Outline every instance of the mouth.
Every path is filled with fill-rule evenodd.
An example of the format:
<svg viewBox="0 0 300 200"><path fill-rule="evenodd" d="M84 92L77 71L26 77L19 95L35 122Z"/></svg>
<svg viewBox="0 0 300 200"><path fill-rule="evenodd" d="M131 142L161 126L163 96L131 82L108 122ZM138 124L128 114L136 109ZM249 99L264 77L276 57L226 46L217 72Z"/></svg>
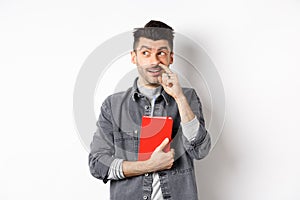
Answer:
<svg viewBox="0 0 300 200"><path fill-rule="evenodd" d="M149 68L145 71L149 72L152 76L157 76L161 75L162 68L160 67L151 67L153 68Z"/></svg>

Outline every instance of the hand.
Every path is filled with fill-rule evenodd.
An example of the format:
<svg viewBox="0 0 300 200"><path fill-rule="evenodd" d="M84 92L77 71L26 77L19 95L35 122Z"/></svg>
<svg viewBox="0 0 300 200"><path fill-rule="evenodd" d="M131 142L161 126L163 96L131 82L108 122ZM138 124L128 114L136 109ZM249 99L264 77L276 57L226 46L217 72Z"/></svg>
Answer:
<svg viewBox="0 0 300 200"><path fill-rule="evenodd" d="M162 73L162 76L158 78L158 79L160 83L163 87L166 92L175 99L176 99L182 96L183 94L181 86L180 86L177 74L172 72L168 67L160 63L159 65L165 72L166 73Z"/></svg>
<svg viewBox="0 0 300 200"><path fill-rule="evenodd" d="M169 140L167 137L155 150L152 154L150 158L150 159L147 160L150 171L150 172L154 172L159 171L166 169L170 169L173 165L174 159L174 153L175 155L174 149L172 149L168 152L164 152L163 150L169 142Z"/></svg>

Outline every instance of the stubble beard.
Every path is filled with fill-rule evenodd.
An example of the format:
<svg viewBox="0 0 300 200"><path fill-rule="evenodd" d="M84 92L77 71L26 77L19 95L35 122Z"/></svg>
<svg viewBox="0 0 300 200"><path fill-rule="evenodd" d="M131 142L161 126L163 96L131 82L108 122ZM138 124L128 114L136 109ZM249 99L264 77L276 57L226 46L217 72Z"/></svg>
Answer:
<svg viewBox="0 0 300 200"><path fill-rule="evenodd" d="M143 67L138 66L138 70L140 82L138 82L142 85L152 87L156 87L160 86L160 82L158 81L158 77L151 77L147 75L147 73L146 69L141 68Z"/></svg>

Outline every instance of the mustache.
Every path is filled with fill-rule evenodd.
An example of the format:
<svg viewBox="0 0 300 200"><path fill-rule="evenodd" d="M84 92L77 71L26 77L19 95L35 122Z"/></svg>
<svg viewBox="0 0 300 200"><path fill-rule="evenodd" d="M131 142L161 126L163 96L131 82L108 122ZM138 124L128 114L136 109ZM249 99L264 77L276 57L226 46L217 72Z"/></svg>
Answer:
<svg viewBox="0 0 300 200"><path fill-rule="evenodd" d="M147 69L161 69L159 70L163 69L159 66L157 65L155 66L150 67Z"/></svg>
<svg viewBox="0 0 300 200"><path fill-rule="evenodd" d="M158 65L139 65L139 67L141 67L149 69L163 69Z"/></svg>

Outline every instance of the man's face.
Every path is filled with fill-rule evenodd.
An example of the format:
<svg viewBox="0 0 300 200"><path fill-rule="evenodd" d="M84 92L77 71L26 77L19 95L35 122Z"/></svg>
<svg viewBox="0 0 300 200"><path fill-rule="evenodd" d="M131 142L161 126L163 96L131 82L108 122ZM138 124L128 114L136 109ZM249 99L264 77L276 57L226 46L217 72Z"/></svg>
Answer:
<svg viewBox="0 0 300 200"><path fill-rule="evenodd" d="M156 40L156 41L142 37L141 37L135 50L131 52L131 59L132 63L137 65L137 67L139 74L139 83L147 87L156 87L160 84L157 78L164 72L157 64L161 63L167 66L173 63L173 53L172 53L167 40Z"/></svg>

